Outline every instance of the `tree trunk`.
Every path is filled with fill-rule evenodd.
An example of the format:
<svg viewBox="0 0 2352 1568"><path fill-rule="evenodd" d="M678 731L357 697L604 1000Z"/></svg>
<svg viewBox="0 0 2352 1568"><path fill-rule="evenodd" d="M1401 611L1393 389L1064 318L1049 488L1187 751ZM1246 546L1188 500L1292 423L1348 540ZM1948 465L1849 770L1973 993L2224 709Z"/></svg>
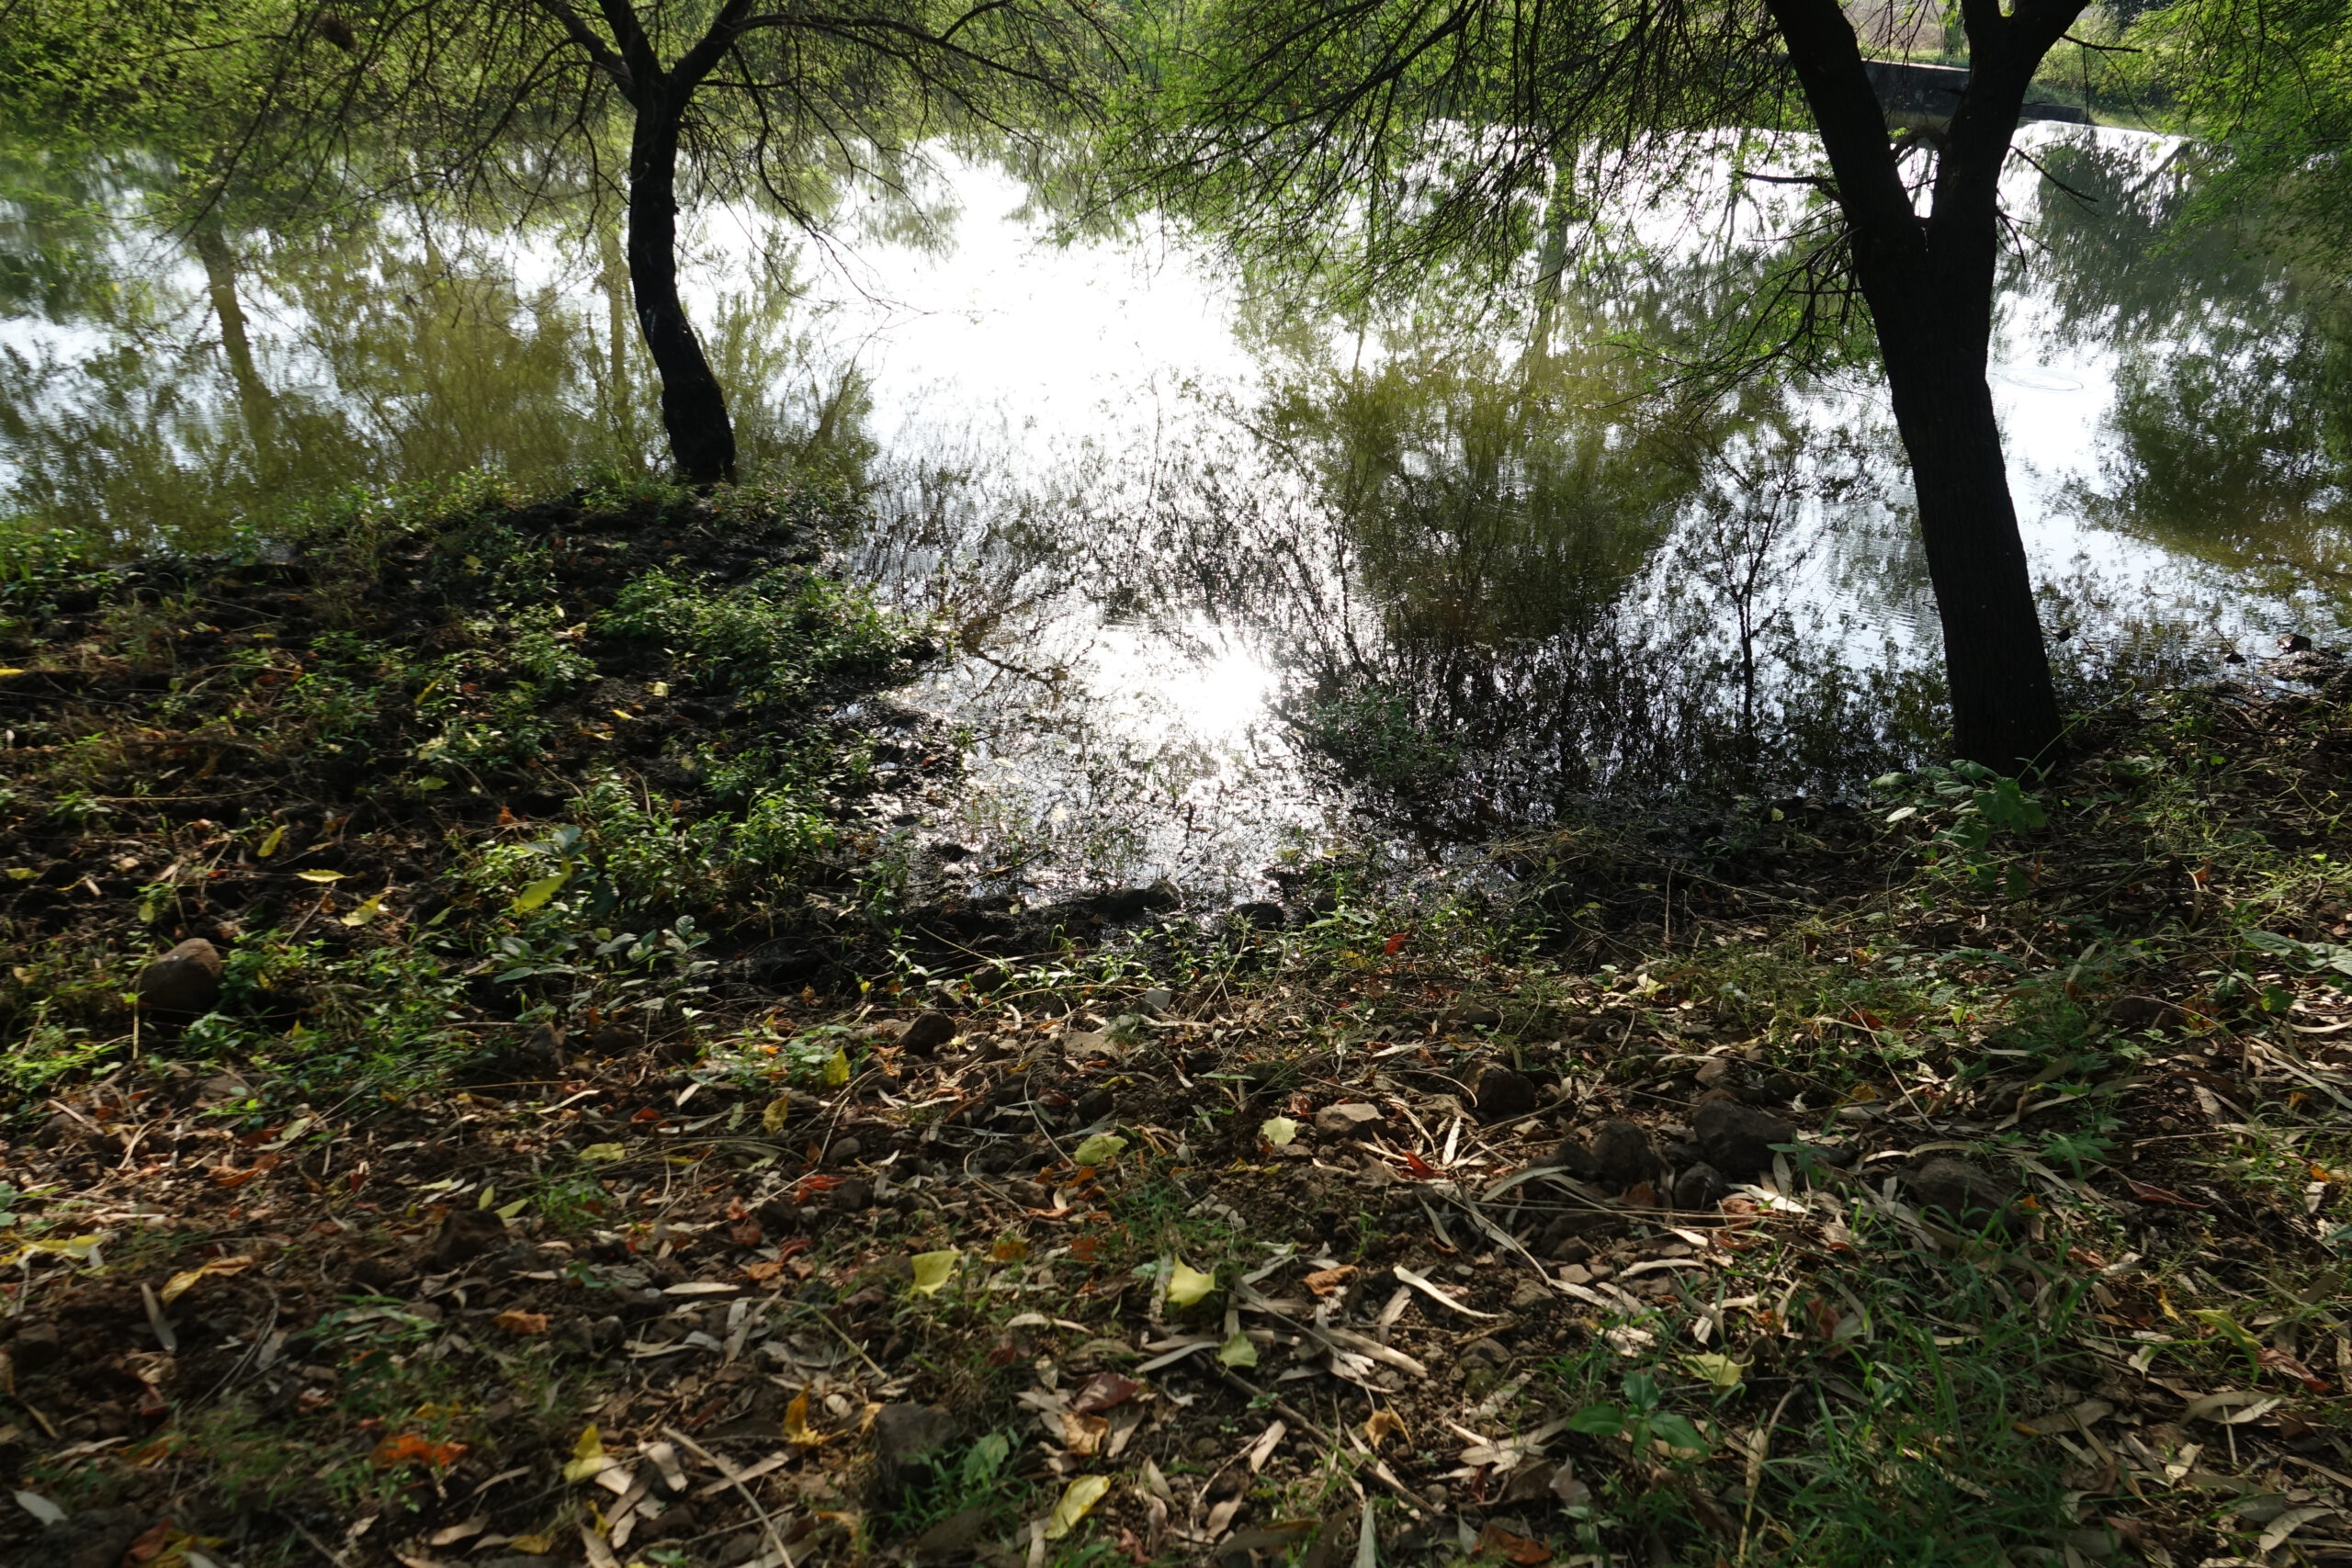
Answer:
<svg viewBox="0 0 2352 1568"><path fill-rule="evenodd" d="M1872 300L1896 422L1911 463L1921 533L1943 637L1955 755L2010 773L2046 762L2063 727L1988 385L1983 337L1943 317L1968 312L1940 308L1933 298L1915 298L1892 309L1906 320L1887 321L1888 309Z"/></svg>
<svg viewBox="0 0 2352 1568"><path fill-rule="evenodd" d="M1852 228L1855 273L1873 321L1901 435L1911 461L1921 528L1944 637L1955 754L2009 773L2047 759L2063 728L1986 378L1999 235L1998 184L2027 87L2041 60L2084 7L2084 0L2018 0L1967 8L1972 74L1959 107L1938 141L1931 212L1920 218L1848 17L1838 0L1768 0L1835 173L1833 193Z"/></svg>
<svg viewBox="0 0 2352 1568"><path fill-rule="evenodd" d="M707 484L735 477L736 443L723 393L677 295L675 174L684 96L662 94L637 106L630 160L627 258L638 321L662 385L662 414L680 478L688 483Z"/></svg>

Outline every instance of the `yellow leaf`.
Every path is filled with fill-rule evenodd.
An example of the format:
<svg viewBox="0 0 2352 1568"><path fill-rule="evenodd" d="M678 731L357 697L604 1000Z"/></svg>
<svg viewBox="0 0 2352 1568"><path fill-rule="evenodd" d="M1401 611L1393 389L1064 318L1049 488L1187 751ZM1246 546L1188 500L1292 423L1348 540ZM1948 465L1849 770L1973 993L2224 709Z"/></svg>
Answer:
<svg viewBox="0 0 2352 1568"><path fill-rule="evenodd" d="M574 1483L593 1478L610 1466L612 1461L605 1456L598 1429L593 1423L585 1427L575 1443L572 1460L564 1465L562 1474L565 1482Z"/></svg>
<svg viewBox="0 0 2352 1568"><path fill-rule="evenodd" d="M844 1049L839 1046L824 1063L821 1071L822 1083L830 1087L839 1087L848 1084L851 1077L850 1065Z"/></svg>
<svg viewBox="0 0 2352 1568"><path fill-rule="evenodd" d="M570 868L566 867L550 875L529 884L515 896L511 905L511 912L521 913L532 911L545 905L567 882L571 874Z"/></svg>
<svg viewBox="0 0 2352 1568"><path fill-rule="evenodd" d="M959 1249L951 1248L914 1255L911 1259L913 1273L913 1290L917 1294L935 1295L947 1282L954 1273L960 1258Z"/></svg>
<svg viewBox="0 0 2352 1568"><path fill-rule="evenodd" d="M1403 1437L1407 1434L1405 1422L1391 1409L1384 1407L1374 1411L1363 1425L1363 1431L1376 1453L1387 1437L1393 1436Z"/></svg>
<svg viewBox="0 0 2352 1568"><path fill-rule="evenodd" d="M477 1209L487 1210L493 1207L496 1191L494 1184L485 1186L478 1197Z"/></svg>
<svg viewBox="0 0 2352 1568"><path fill-rule="evenodd" d="M1685 1366L1720 1390L1727 1391L1737 1388L1745 1377L1745 1364L1724 1354L1710 1352L1683 1357Z"/></svg>
<svg viewBox="0 0 2352 1568"><path fill-rule="evenodd" d="M345 879L345 874L331 870L313 869L301 871L296 874L299 878L314 884L326 885Z"/></svg>
<svg viewBox="0 0 2352 1568"><path fill-rule="evenodd" d="M518 1199L493 1211L502 1221L512 1221L526 1209L530 1201L526 1198Z"/></svg>
<svg viewBox="0 0 2352 1568"><path fill-rule="evenodd" d="M609 1162L622 1160L627 1155L623 1145L617 1143L600 1143L588 1145L580 1150L580 1155L582 1159L594 1162Z"/></svg>
<svg viewBox="0 0 2352 1568"><path fill-rule="evenodd" d="M1217 1361L1228 1367L1252 1368L1258 1364L1259 1357L1257 1348L1246 1332L1237 1333L1221 1346L1217 1353Z"/></svg>
<svg viewBox="0 0 2352 1568"><path fill-rule="evenodd" d="M249 1256L236 1256L211 1259L194 1269L175 1273L169 1278L160 1292L162 1304L170 1305L205 1277L232 1275L252 1266L256 1259Z"/></svg>
<svg viewBox="0 0 2352 1568"><path fill-rule="evenodd" d="M1096 1475L1080 1476L1069 1483L1046 1523L1045 1534L1047 1540L1058 1540L1069 1535L1093 1509L1111 1490L1111 1478Z"/></svg>
<svg viewBox="0 0 2352 1568"><path fill-rule="evenodd" d="M26 669L19 667L0 667L0 677L7 677L18 675L28 672Z"/></svg>
<svg viewBox="0 0 2352 1568"><path fill-rule="evenodd" d="M827 1440L826 1435L813 1432L808 1426L808 1395L804 1389L788 1403L784 1417L783 1437L795 1445L812 1448L820 1446Z"/></svg>
<svg viewBox="0 0 2352 1568"><path fill-rule="evenodd" d="M551 1535L535 1534L514 1538L508 1544L519 1554L538 1556L549 1554L554 1548Z"/></svg>
<svg viewBox="0 0 2352 1568"><path fill-rule="evenodd" d="M282 842L288 830L287 824L278 824L268 833L257 850L257 858L268 858L276 853Z"/></svg>
<svg viewBox="0 0 2352 1568"><path fill-rule="evenodd" d="M1179 1260L1173 1263L1168 1282L1167 1298L1170 1303L1180 1308L1190 1307L1199 1303L1216 1291L1216 1283L1213 1274L1197 1271Z"/></svg>
<svg viewBox="0 0 2352 1568"><path fill-rule="evenodd" d="M1074 1163L1080 1166L1098 1166L1110 1163L1127 1146L1127 1140L1115 1134L1105 1133L1090 1136L1079 1145L1072 1156Z"/></svg>
<svg viewBox="0 0 2352 1568"><path fill-rule="evenodd" d="M783 1130L788 1120L790 1102L788 1097L779 1095L767 1105L762 1115L762 1124L764 1130L771 1134L778 1134Z"/></svg>
<svg viewBox="0 0 2352 1568"><path fill-rule="evenodd" d="M1286 1146L1295 1141L1300 1127L1296 1121L1287 1117L1276 1116L1262 1122L1260 1130L1261 1135L1269 1144L1277 1147Z"/></svg>
<svg viewBox="0 0 2352 1568"><path fill-rule="evenodd" d="M357 927L368 923L382 912L383 894L378 894L369 897L341 917L341 922L348 927Z"/></svg>

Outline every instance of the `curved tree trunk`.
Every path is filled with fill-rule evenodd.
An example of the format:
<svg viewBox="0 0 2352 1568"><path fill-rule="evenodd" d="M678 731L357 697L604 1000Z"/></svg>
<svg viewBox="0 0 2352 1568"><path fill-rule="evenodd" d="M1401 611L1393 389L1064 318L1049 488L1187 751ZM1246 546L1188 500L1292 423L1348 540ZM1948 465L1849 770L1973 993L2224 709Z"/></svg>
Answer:
<svg viewBox="0 0 2352 1568"><path fill-rule="evenodd" d="M1897 425L1911 462L1920 528L1942 631L1956 755L2014 773L2029 763L2044 763L2063 725L1986 377L1984 339L1969 332L1933 299L1914 299L1901 313L1908 319L1879 333ZM1949 344L1940 352L1921 349L1906 340L1922 336Z"/></svg>
<svg viewBox="0 0 2352 1568"><path fill-rule="evenodd" d="M734 478L737 448L724 395L677 294L675 177L684 96L664 94L637 107L630 157L627 259L639 325L662 383L662 416L681 479L705 485Z"/></svg>
<svg viewBox="0 0 2352 1568"><path fill-rule="evenodd" d="M1871 310L1898 424L1912 467L1922 535L1944 636L1955 754L2009 773L2048 760L2063 728L1986 378L2000 228L1998 185L2029 84L2041 59L2085 7L2085 0L2012 0L2007 12L1990 1L1965 8L1972 71L1958 107L1937 139L1931 209L1919 215L1849 20L1838 0L1768 0L1836 175L1827 189L1852 226L1855 275Z"/></svg>

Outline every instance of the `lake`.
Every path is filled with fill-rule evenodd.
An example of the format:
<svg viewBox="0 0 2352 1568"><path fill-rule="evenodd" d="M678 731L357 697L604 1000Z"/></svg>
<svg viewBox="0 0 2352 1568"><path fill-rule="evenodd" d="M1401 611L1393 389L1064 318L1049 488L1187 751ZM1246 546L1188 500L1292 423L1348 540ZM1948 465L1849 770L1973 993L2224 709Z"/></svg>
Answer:
<svg viewBox="0 0 2352 1568"><path fill-rule="evenodd" d="M902 698L958 733L971 765L956 798L882 806L897 829L1019 865L1029 886L1179 885L1226 900L1263 896L1269 866L1370 839L1408 865L1441 865L1600 801L1843 793L1921 754L1935 724L1934 626L1888 405L1866 363L1671 404L1650 394L1663 362L1737 312L1772 214L1750 212L1730 231L1659 229L1641 246L1497 287L1444 278L1378 312L1337 313L1160 224L1062 240L1039 197L1001 168L947 156L913 200L851 193L821 242L741 209L703 211L694 230L688 299L735 402L748 468L826 471L865 500L842 549L847 571L938 626L954 653ZM12 509L109 535L123 549L196 548L353 485L376 491L486 465L527 480L659 469L660 428L615 246L549 224L514 235L390 208L328 233L214 226L187 236L146 219L138 169L15 168L0 221L0 487ZM2128 132L2033 127L2022 138L2086 203L2019 171L1995 381L2019 508L2069 692L2089 701L2120 671L2150 680L2204 679L2288 632L2331 633L2345 583L2343 365L2329 284L2231 230L2167 236L2187 181L2177 143Z"/></svg>

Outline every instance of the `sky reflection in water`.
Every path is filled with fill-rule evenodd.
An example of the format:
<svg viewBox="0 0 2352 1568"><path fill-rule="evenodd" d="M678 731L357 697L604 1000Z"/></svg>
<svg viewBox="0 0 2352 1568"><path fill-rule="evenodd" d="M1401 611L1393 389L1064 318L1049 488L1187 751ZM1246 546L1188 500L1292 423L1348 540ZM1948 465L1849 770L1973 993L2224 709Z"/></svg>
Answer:
<svg viewBox="0 0 2352 1568"><path fill-rule="evenodd" d="M704 220L690 295L739 406L754 462L825 460L865 488L873 520L845 550L896 604L939 617L966 652L907 695L970 735L971 787L900 826L1050 883L1179 882L1226 897L1250 897L1269 859L1366 826L1432 852L1537 826L1589 792L1832 790L1909 756L1931 695L1932 625L1883 400L1869 378L1747 399L1671 428L1628 398L1640 376L1611 336L1682 332L1711 283L1700 258L1582 285L1549 307L1513 294L1433 299L1361 330L1252 295L1159 232L1052 247L1015 181L963 166L921 227L877 208L839 250L775 246L761 220L724 211ZM0 224L0 475L17 505L141 542L201 543L234 521L353 483L379 488L487 462L527 479L659 455L650 392L609 247L446 231L397 213L330 243L246 232L183 243L141 229L124 197L111 223L20 204ZM2117 198L2100 214L2042 206L2035 246L2013 262L1996 387L2028 538L2072 662L2201 659L2329 616L2344 558L2331 406L2339 360L2324 292L2228 241L2157 256L2160 143L2109 131L2044 153Z"/></svg>

